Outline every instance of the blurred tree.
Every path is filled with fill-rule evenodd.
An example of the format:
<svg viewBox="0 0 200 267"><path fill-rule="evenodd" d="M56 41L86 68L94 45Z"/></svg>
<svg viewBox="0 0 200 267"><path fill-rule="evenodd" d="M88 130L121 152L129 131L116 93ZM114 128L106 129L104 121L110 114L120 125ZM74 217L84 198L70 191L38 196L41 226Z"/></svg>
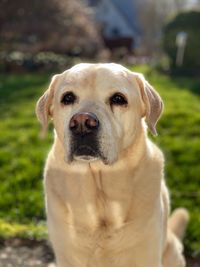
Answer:
<svg viewBox="0 0 200 267"><path fill-rule="evenodd" d="M96 26L88 9L81 0L36 0L32 1L22 0L0 0L0 50L5 50L9 52L14 50L33 53L40 51L53 51L59 53L66 53L76 55L83 54L87 56L92 56L96 54L101 45L101 41Z"/></svg>
<svg viewBox="0 0 200 267"><path fill-rule="evenodd" d="M182 10L187 7L187 6L191 0L171 0L171 7L177 12L178 10L178 12Z"/></svg>
<svg viewBox="0 0 200 267"><path fill-rule="evenodd" d="M169 2L165 0L145 0L141 1L137 0L137 4L139 12L139 17L141 25L142 31L143 31L141 43L141 49L145 54L150 55L154 54L154 52L158 52L161 34L163 25L167 15L169 14L171 8Z"/></svg>
<svg viewBox="0 0 200 267"><path fill-rule="evenodd" d="M147 55L151 55L158 52L160 47L160 42L161 40L163 27L166 22L172 15L177 13L188 8L195 8L200 4L200 0L193 1L189 0L145 0L139 1L141 0L131 0L137 2L139 17L141 25L143 32L141 43L141 48Z"/></svg>
<svg viewBox="0 0 200 267"><path fill-rule="evenodd" d="M178 14L174 19L167 23L164 29L164 35L163 46L165 51L168 55L171 61L171 69L178 69L182 72L183 71L190 73L200 73L200 52L199 48L200 44L200 11L189 11L187 12L183 12ZM176 37L179 32L183 32L187 33L188 38L187 39L183 61L183 65L176 68L176 58L177 52Z"/></svg>

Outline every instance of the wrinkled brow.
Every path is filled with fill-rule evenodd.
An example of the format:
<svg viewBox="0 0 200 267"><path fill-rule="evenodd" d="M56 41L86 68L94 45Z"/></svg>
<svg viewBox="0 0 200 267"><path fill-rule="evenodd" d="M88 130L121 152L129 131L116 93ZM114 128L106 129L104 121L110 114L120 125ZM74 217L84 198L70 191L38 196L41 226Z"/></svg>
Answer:
<svg viewBox="0 0 200 267"><path fill-rule="evenodd" d="M62 87L69 87L76 86L81 83L79 82L81 81L76 80L78 79L72 78L67 78L63 79L63 80L60 85Z"/></svg>
<svg viewBox="0 0 200 267"><path fill-rule="evenodd" d="M94 88L95 84L96 76L94 74L88 75L79 75L77 74L70 77L65 77L62 82L61 85L61 87L78 87L93 86Z"/></svg>

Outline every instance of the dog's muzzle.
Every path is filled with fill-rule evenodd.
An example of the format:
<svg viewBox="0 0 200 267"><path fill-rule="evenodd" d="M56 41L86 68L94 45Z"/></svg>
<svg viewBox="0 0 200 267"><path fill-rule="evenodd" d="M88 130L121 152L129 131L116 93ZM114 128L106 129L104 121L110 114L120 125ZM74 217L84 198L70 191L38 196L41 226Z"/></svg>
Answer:
<svg viewBox="0 0 200 267"><path fill-rule="evenodd" d="M69 123L69 128L71 135L72 142L71 143L71 157L72 161L75 158L83 160L92 160L96 159L100 157L99 145L98 140L98 133L100 125L99 121L96 115L92 113L88 112L79 112L72 116L72 117Z"/></svg>

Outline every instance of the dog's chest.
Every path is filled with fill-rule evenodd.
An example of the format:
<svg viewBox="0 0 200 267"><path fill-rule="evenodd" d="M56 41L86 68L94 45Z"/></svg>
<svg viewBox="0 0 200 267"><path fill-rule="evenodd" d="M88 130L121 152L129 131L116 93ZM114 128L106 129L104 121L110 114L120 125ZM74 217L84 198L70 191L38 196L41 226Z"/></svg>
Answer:
<svg viewBox="0 0 200 267"><path fill-rule="evenodd" d="M61 199L61 202L64 203L67 211L65 219L71 226L71 224L78 229L85 229L89 232L93 233L98 232L111 232L121 228L133 221L136 223L136 219L141 211L144 215L146 210L151 213L151 207L149 206L152 202L149 196L152 190L152 185L150 184L145 186L145 192L143 193L140 187L133 181L137 179L137 174L134 176L124 170L121 174L117 173L117 175L99 171L100 172L88 172L77 177L76 174L72 175L66 179L66 175L63 175L56 179L56 183L54 187Z"/></svg>
<svg viewBox="0 0 200 267"><path fill-rule="evenodd" d="M118 261L122 261L122 257L127 259L132 253L127 252L129 248L134 246L135 241L139 240L138 231L138 225L137 221L132 221L129 217L130 208L132 207L131 202L131 197L118 194L118 198L114 197L115 193L112 194L104 190L101 183L103 181L98 181L100 184L95 188L94 193L90 189L90 194L81 191L79 198L76 198L76 205L69 205L70 214L69 215L70 222L73 222L73 227L66 227L68 249L72 254L76 249L81 250L81 255L84 255L83 261L87 261L88 267L93 266L121 266ZM73 228L73 236L71 231Z"/></svg>
<svg viewBox="0 0 200 267"><path fill-rule="evenodd" d="M128 221L133 203L132 204L133 194L133 190L132 186L129 181L124 178L124 183L121 183L119 179L106 179L106 176L102 177L101 172L93 174L89 178L80 178L76 188L73 192L69 192L69 194L66 200L69 210L72 214L68 216L73 216L74 220L74 224L78 227L84 227L89 229L92 231L99 231L108 232L109 230L118 229L124 225ZM87 180L87 182L83 179Z"/></svg>

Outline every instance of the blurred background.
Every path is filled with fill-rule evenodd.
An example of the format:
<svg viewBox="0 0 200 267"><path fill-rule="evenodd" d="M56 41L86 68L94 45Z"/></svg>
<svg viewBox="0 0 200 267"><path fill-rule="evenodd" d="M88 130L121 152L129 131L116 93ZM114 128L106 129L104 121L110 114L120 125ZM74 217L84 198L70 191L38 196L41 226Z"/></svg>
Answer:
<svg viewBox="0 0 200 267"><path fill-rule="evenodd" d="M80 62L114 62L122 64L134 71L142 72L163 98L165 105L165 110L158 127L159 136L153 139L164 151L166 158L166 180L171 192L172 209L181 206L186 207L190 212L191 219L185 239L185 252L188 262L188 266L195 267L200 266L200 83L200 0L51 0L36 0L32 1L20 0L0 0L0 267L13 266L17 267L40 266L52 266L53 256L46 242L47 237L42 184L42 174L45 158L52 142L52 125L45 141L39 138L39 124L36 119L34 111L36 102L40 95L46 90L52 74L58 73Z"/></svg>

